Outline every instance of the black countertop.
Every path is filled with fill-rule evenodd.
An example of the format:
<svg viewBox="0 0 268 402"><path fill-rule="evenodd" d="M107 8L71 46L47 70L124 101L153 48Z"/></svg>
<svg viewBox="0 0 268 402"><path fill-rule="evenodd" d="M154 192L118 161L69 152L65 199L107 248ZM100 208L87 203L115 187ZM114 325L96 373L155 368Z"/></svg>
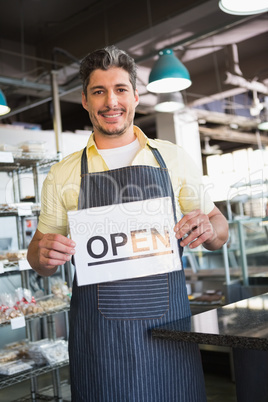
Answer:
<svg viewBox="0 0 268 402"><path fill-rule="evenodd" d="M262 295L253 297L218 308L188 317L166 325L153 329L152 332L153 337L167 340L193 342L200 344L205 344L247 349L268 350L268 292Z"/></svg>

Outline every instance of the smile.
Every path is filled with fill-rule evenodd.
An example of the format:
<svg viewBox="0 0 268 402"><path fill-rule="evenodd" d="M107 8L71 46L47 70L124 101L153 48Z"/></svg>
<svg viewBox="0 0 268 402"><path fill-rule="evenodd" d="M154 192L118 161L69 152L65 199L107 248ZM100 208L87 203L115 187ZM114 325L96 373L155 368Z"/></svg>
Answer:
<svg viewBox="0 0 268 402"><path fill-rule="evenodd" d="M121 113L119 113L111 115L103 114L103 117L108 118L114 118L122 116L121 115Z"/></svg>

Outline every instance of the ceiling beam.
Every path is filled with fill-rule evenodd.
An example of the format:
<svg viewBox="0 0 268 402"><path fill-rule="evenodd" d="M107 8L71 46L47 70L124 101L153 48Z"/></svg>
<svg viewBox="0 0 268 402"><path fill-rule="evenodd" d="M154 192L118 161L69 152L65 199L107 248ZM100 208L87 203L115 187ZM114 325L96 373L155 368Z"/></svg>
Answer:
<svg viewBox="0 0 268 402"><path fill-rule="evenodd" d="M192 109L196 115L198 120L203 119L207 122L222 125L229 125L233 124L245 130L249 130L256 129L259 122L258 119L250 118L249 118L242 116L231 114L216 112L203 109Z"/></svg>
<svg viewBox="0 0 268 402"><path fill-rule="evenodd" d="M232 73L227 71L226 74L225 84L229 84L237 87L244 88L248 91L255 91L263 94L268 95L268 87L264 84L255 80L251 81L252 82L247 81L244 77L233 74Z"/></svg>
<svg viewBox="0 0 268 402"><path fill-rule="evenodd" d="M219 127L214 129L205 127L199 126L199 131L202 136L208 136L212 139L220 141L231 142L254 145L259 145L259 138L260 138L262 145L268 145L268 136L260 135L258 139L258 135L241 132L237 132L233 130L229 129L225 127Z"/></svg>
<svg viewBox="0 0 268 402"><path fill-rule="evenodd" d="M195 107L200 106L217 101L222 100L233 97L240 94L247 92L248 91L244 88L240 87L236 88L235 88L224 91L200 98L188 103L189 108L190 107ZM187 91L187 95L193 96L195 95L188 92Z"/></svg>

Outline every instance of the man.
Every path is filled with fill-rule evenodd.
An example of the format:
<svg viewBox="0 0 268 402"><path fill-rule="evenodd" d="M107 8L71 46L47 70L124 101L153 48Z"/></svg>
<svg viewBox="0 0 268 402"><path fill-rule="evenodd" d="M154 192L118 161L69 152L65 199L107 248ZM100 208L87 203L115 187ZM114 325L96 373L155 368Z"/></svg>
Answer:
<svg viewBox="0 0 268 402"><path fill-rule="evenodd" d="M180 249L188 244L191 249L201 244L209 250L219 249L227 241L228 229L226 220L202 189L200 176L191 160L180 147L165 141L148 139L133 123L135 109L139 101L136 85L136 67L134 61L123 51L112 46L87 55L82 62L80 72L83 84L82 105L88 111L93 127L93 134L89 139L86 149L68 156L59 163L53 166L44 184L42 195L42 208L37 230L29 247L28 254L29 263L40 275L49 276L56 272L58 266L70 260L75 253L75 243L68 236L67 211L162 197L172 198L174 216L183 216L174 227L176 239L180 239ZM69 348L72 397L73 401L112 402L201 402L206 400L202 369L197 346L184 343L174 344L152 339L149 329L190 315L190 311L186 289L183 269L169 273L92 285L78 286L75 276L71 303ZM112 181L117 186L109 186Z"/></svg>

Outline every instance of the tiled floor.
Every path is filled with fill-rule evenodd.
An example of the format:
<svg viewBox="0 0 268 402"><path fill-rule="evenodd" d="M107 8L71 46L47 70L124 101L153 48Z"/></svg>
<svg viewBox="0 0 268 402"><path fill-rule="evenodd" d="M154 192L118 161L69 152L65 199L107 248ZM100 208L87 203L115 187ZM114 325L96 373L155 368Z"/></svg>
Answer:
<svg viewBox="0 0 268 402"><path fill-rule="evenodd" d="M237 402L236 394L235 383L231 381L230 377L226 376L222 376L210 374L206 374L205 377L207 396L207 402Z"/></svg>

